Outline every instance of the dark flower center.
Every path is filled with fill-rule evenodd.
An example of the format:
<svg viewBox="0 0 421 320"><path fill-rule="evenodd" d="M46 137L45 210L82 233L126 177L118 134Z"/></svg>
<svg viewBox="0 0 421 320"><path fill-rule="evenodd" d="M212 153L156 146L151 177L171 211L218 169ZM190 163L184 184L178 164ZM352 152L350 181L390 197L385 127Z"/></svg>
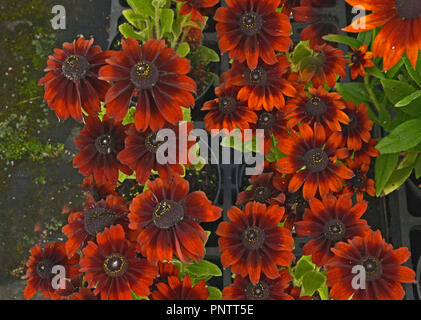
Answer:
<svg viewBox="0 0 421 320"><path fill-rule="evenodd" d="M353 53L355 54L352 54L351 58L351 62L355 64L358 64L360 61L360 57L357 53Z"/></svg>
<svg viewBox="0 0 421 320"><path fill-rule="evenodd" d="M62 66L62 71L65 77L70 80L73 81L77 81L83 79L86 75L90 68L90 65L88 61L85 57L77 55L72 55L68 57L67 57Z"/></svg>
<svg viewBox="0 0 421 320"><path fill-rule="evenodd" d="M94 208L85 210L84 215L84 221L85 229L90 235L95 236L99 233L104 231L104 229L110 227L115 222L116 218L116 214L112 211L108 209L104 208Z"/></svg>
<svg viewBox="0 0 421 320"><path fill-rule="evenodd" d="M54 262L48 259L44 259L37 264L36 271L38 275L41 279L48 279L52 277L53 276L52 271L53 266L54 268Z"/></svg>
<svg viewBox="0 0 421 320"><path fill-rule="evenodd" d="M348 116L350 120L350 122L346 125L344 126L347 132L351 132L355 130L358 126L358 120L355 114L349 114Z"/></svg>
<svg viewBox="0 0 421 320"><path fill-rule="evenodd" d="M305 211L305 208L309 208L308 203L303 197L300 191L292 194L288 194L288 200L287 198L286 204L289 209L290 210L294 210L296 215L298 219L301 219Z"/></svg>
<svg viewBox="0 0 421 320"><path fill-rule="evenodd" d="M252 12L246 12L240 17L239 26L242 33L248 36L252 36L257 34L261 29L263 25L263 21L262 17L258 13Z"/></svg>
<svg viewBox="0 0 421 320"><path fill-rule="evenodd" d="M305 109L307 113L314 117L317 117L322 115L327 111L327 107L323 100L322 100L318 97L312 97L306 104Z"/></svg>
<svg viewBox="0 0 421 320"><path fill-rule="evenodd" d="M359 264L363 266L366 272L366 279L369 281L376 280L380 278L383 272L383 268L381 263L376 257L368 256L363 258L362 258Z"/></svg>
<svg viewBox="0 0 421 320"><path fill-rule="evenodd" d="M113 253L105 258L103 266L105 271L107 275L114 278L123 276L127 271L128 269L128 262L127 258L119 253Z"/></svg>
<svg viewBox="0 0 421 320"><path fill-rule="evenodd" d="M145 145L147 150L151 153L156 153L158 149L164 142L165 141L161 141L157 140L157 133L155 132L153 132L149 134L145 140Z"/></svg>
<svg viewBox="0 0 421 320"><path fill-rule="evenodd" d="M324 227L324 233L327 239L336 242L341 240L344 238L346 231L346 227L343 222L337 219L333 219L333 220L327 222Z"/></svg>
<svg viewBox="0 0 421 320"><path fill-rule="evenodd" d="M95 146L98 152L102 154L109 154L113 152L114 150L114 141L110 134L105 134L98 137L95 142Z"/></svg>
<svg viewBox="0 0 421 320"><path fill-rule="evenodd" d="M360 173L356 173L350 180L351 185L358 189L362 189L363 188L365 184L365 180L364 175L363 175Z"/></svg>
<svg viewBox="0 0 421 320"><path fill-rule="evenodd" d="M317 173L322 171L326 169L329 163L329 159L327 153L323 150L319 148L315 148L306 152L304 156L304 162L308 170L309 170L314 173Z"/></svg>
<svg viewBox="0 0 421 320"><path fill-rule="evenodd" d="M265 203L270 198L271 192L268 188L261 186L258 187L257 186L254 192L254 200L259 202L261 203Z"/></svg>
<svg viewBox="0 0 421 320"><path fill-rule="evenodd" d="M258 119L257 126L260 129L269 130L267 131L272 130L273 127L275 123L275 116L272 114L267 112L263 112L265 113L260 114Z"/></svg>
<svg viewBox="0 0 421 320"><path fill-rule="evenodd" d="M221 113L226 114L230 114L236 109L237 103L235 98L227 96L225 97L220 98L219 105L219 109Z"/></svg>
<svg viewBox="0 0 421 320"><path fill-rule="evenodd" d="M164 200L159 203L155 208L153 215L153 221L156 226L161 229L168 229L174 226L179 222L184 219L184 210L182 206L178 203L174 201L170 200Z"/></svg>
<svg viewBox="0 0 421 320"><path fill-rule="evenodd" d="M157 83L159 76L158 70L154 64L150 62L145 61L141 61L132 67L130 74L130 78L134 86L138 89L151 89Z"/></svg>
<svg viewBox="0 0 421 320"><path fill-rule="evenodd" d="M247 286L246 291L246 296L248 300L266 300L268 299L270 295L270 291L269 286L265 281L260 281L255 285L251 283Z"/></svg>
<svg viewBox="0 0 421 320"><path fill-rule="evenodd" d="M399 16L406 19L415 19L421 17L421 1L417 0L395 0L395 4L396 10Z"/></svg>
<svg viewBox="0 0 421 320"><path fill-rule="evenodd" d="M256 69L252 70L248 68L245 71L244 76L245 80L248 85L261 86L262 86L266 85L267 81L267 73L265 69L261 66L257 66Z"/></svg>
<svg viewBox="0 0 421 320"><path fill-rule="evenodd" d="M258 227L254 226L249 226L243 233L242 238L242 242L245 247L249 250L257 250L261 248L264 242L265 238L265 234L263 230Z"/></svg>

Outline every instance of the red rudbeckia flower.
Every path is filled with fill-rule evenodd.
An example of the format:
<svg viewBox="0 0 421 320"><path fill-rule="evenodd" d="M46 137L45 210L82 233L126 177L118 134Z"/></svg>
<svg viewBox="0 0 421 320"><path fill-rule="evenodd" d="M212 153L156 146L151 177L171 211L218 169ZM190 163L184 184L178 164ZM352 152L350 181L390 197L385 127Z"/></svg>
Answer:
<svg viewBox="0 0 421 320"><path fill-rule="evenodd" d="M200 23L204 24L205 21L203 17L204 13L204 8L209 8L214 6L219 3L219 0L178 0L176 1L183 2L185 3L183 5L180 9L180 15L184 16L190 13L190 16L191 20L200 22Z"/></svg>
<svg viewBox="0 0 421 320"><path fill-rule="evenodd" d="M371 131L373 126L373 122L369 118L368 111L368 107L364 104L360 104L357 108L356 104L350 101L346 101L346 109L344 110L350 120L348 124L341 124L342 128L342 132L338 133L334 133L342 140L341 145L347 147L348 149L358 151L363 147L363 143L369 143L371 136Z"/></svg>
<svg viewBox="0 0 421 320"><path fill-rule="evenodd" d="M345 59L343 51L326 44L322 45L317 45L313 47L314 55L311 60L303 65L300 71L301 80L306 83L311 80L314 88L323 87L327 84L332 89L336 83L336 74L342 77L346 77L346 73L345 69L348 61Z"/></svg>
<svg viewBox="0 0 421 320"><path fill-rule="evenodd" d="M72 278L79 273L76 265L79 261L79 256L75 254L72 258L68 258L65 251L65 244L61 242L49 242L44 245L44 249L38 244L30 249L31 256L29 258L26 264L28 268L25 277L29 280L24 291L24 295L25 299L31 299L39 289L45 298L56 299L60 299L62 296L57 293L53 286L53 282L52 280L55 275L52 271L54 266L64 266L66 278Z"/></svg>
<svg viewBox="0 0 421 320"><path fill-rule="evenodd" d="M193 95L196 91L196 83L186 75L190 70L190 63L187 59L179 57L175 50L171 48L165 48L165 41L151 39L141 46L135 39L122 40L122 51L116 52L106 61L108 65L102 67L99 71L99 79L115 82L105 96L106 112L118 121L123 120L128 110L132 97L137 96L136 111L134 117L137 130L144 131L149 127L153 130L158 130L164 127L165 120L174 125L183 119L181 106L186 107L194 106L195 101Z"/></svg>
<svg viewBox="0 0 421 320"><path fill-rule="evenodd" d="M129 222L127 214L127 207L123 198L119 196L110 195L104 200L95 201L93 197L89 196L87 197L86 202L82 210L78 211L74 211L69 214L68 220L68 224L63 227L62 231L68 239L66 242L66 252L69 257L73 256L76 252L87 245L88 241L95 241L97 234L103 232L105 228L114 225L121 224L127 231Z"/></svg>
<svg viewBox="0 0 421 320"><path fill-rule="evenodd" d="M202 42L203 38L203 33L201 29L196 27L193 27L193 26L189 28L185 37L185 41L188 43L191 48L196 48L200 46Z"/></svg>
<svg viewBox="0 0 421 320"><path fill-rule="evenodd" d="M312 255L312 261L319 266L324 266L333 255L331 249L339 241L345 241L354 237L364 235L369 229L368 223L360 218L367 209L367 201L358 202L354 207L351 199L343 195L338 198L332 195L322 196L322 201L316 198L309 199L310 209L306 209L303 220L295 223L295 229L298 236L307 236L313 239L304 245L303 250L304 255Z"/></svg>
<svg viewBox="0 0 421 320"><path fill-rule="evenodd" d="M352 24L342 30L350 32L361 32L374 29L382 26L375 39L373 45L373 51L374 57L383 57L383 69L388 70L400 60L405 51L415 69L420 47L421 49L421 42L417 31L421 28L421 3L417 0L346 0L346 2L352 6L357 6L362 7L366 10L374 11L372 13L355 20Z"/></svg>
<svg viewBox="0 0 421 320"><path fill-rule="evenodd" d="M309 207L308 201L304 199L301 189L296 192L292 193L289 192L288 189L289 182L294 175L286 175L283 177L279 174L274 176L273 182L274 186L284 194L285 198L284 204L285 206L285 210L284 227L290 230L292 230L296 221L301 221L304 214L306 208L310 208Z"/></svg>
<svg viewBox="0 0 421 320"><path fill-rule="evenodd" d="M80 288L79 292L76 292L71 295L68 299L71 300L99 300L99 296L98 296L94 294L92 289L84 288Z"/></svg>
<svg viewBox="0 0 421 320"><path fill-rule="evenodd" d="M340 31L337 26L338 22L336 17L330 14L326 14L324 9L330 4L324 2L321 6L319 0L302 0L300 6L295 7L293 10L293 17L296 22L306 22L311 24L303 29L300 34L301 40L305 41L310 40L310 46L321 45L327 42L321 38L329 34L336 34Z"/></svg>
<svg viewBox="0 0 421 320"><path fill-rule="evenodd" d="M378 143L376 139L370 139L367 143L363 143L361 149L358 150L354 152L354 160L360 163L365 163L369 165L371 161L371 158L379 157L380 153L375 147Z"/></svg>
<svg viewBox="0 0 421 320"><path fill-rule="evenodd" d="M248 278L249 277L244 278L238 274L234 279L233 284L224 288L222 292L223 296L222 297L223 300L295 300L284 291L289 287L289 284L293 279L288 270L284 269L280 271L280 276L275 279L270 279L264 276L263 275L257 284L253 284Z"/></svg>
<svg viewBox="0 0 421 320"><path fill-rule="evenodd" d="M356 237L346 243L340 242L332 249L334 256L327 265L327 284L331 289L329 295L336 300L348 300L352 295L352 300L399 300L403 299L405 292L400 283L415 283L415 272L409 268L401 265L409 259L410 255L408 248L404 247L394 250L392 245L385 242L381 235L380 231L371 231L363 237ZM354 266L362 266L365 271L365 289L353 289L352 285L353 281L357 274L353 272Z"/></svg>
<svg viewBox="0 0 421 320"><path fill-rule="evenodd" d="M80 151L75 157L73 161L74 167L79 169L79 172L85 176L93 174L96 182L101 183L107 183L105 182L116 183L118 180L118 171L120 170L129 176L132 172L130 168L120 163L117 159L117 155L124 147L124 140L126 136L125 131L127 127L112 119L106 118L102 121L96 116L90 116L85 119L86 123L78 137L74 138L76 146Z"/></svg>
<svg viewBox="0 0 421 320"><path fill-rule="evenodd" d="M365 163L360 163L354 160L348 159L347 164L348 168L354 171L354 177L351 179L346 181L346 184L342 192L345 195L350 198L355 194L357 201L362 201L364 197L364 192L373 197L374 197L376 192L375 185L375 181L367 177L367 174L369 170L369 165Z"/></svg>
<svg viewBox="0 0 421 320"><path fill-rule="evenodd" d="M280 204L284 203L285 199L285 195L275 188L273 183L273 179L274 173L269 171L268 173L264 173L252 177L249 180L251 187L244 191L239 193L237 198L236 205L241 205L249 201L255 201L266 204Z"/></svg>
<svg viewBox="0 0 421 320"><path fill-rule="evenodd" d="M186 274L182 282L178 277L174 276L168 276L168 284L162 282L157 284L157 289L151 293L151 300L206 300L209 296L209 292L206 286L206 282L203 280L201 280L193 286L192 285L190 276Z"/></svg>
<svg viewBox="0 0 421 320"><path fill-rule="evenodd" d="M348 150L344 148L338 149L340 141L332 135L328 139L322 126L316 124L314 129L303 123L300 127L301 136L294 131L288 138L284 138L279 141L278 148L289 157L280 158L277 163L279 171L286 174L295 174L289 182L288 191L292 193L296 192L303 184L303 195L305 199L309 199L315 196L317 191L323 196L332 192L338 192L342 189L344 180L353 178L353 172L337 161L348 157Z"/></svg>
<svg viewBox="0 0 421 320"><path fill-rule="evenodd" d="M256 114L258 118L256 124L252 125L251 128L253 130L253 134L259 129L264 131L264 141L263 145L259 145L261 153L265 154L265 155L269 153L271 148L272 142L272 135L278 140L287 135L287 121L283 111L273 110L269 112L262 110Z"/></svg>
<svg viewBox="0 0 421 320"><path fill-rule="evenodd" d="M224 7L218 8L213 19L219 22L216 25L217 34L219 38L219 46L222 54L229 51L229 57L242 63L246 60L246 65L252 70L258 67L258 62L259 58L269 65L278 63L275 50L281 52L287 52L292 44L292 40L290 39L291 25L288 17L281 13L275 11L280 4L280 0L226 0L228 8Z"/></svg>
<svg viewBox="0 0 421 320"><path fill-rule="evenodd" d="M54 291L62 298L60 299L69 299L70 296L74 293L78 291L79 291L83 284L83 273L79 273L75 275L70 279L68 278L65 279L65 284L64 288L59 287L59 288Z"/></svg>
<svg viewBox="0 0 421 320"><path fill-rule="evenodd" d="M161 178L167 178L174 174L182 175L184 172L183 164L188 164L189 152L190 148L196 143L192 140L187 140L191 132L194 128L192 122L180 123L177 126L169 125L165 128L175 133L176 144L168 147L175 147L175 153L168 152L167 163L158 163L157 152L159 147L166 143L164 137L158 139L159 131L153 131L149 129L143 132L138 132L132 124L126 132L127 134L125 141L125 148L118 154L117 158L121 163L126 165L136 172L137 181L144 185L149 178L152 170L157 171ZM187 144L185 150L179 150L184 140ZM184 160L180 159L180 151Z"/></svg>
<svg viewBox="0 0 421 320"><path fill-rule="evenodd" d="M168 278L171 276L179 277L180 270L172 263L170 262L159 262L157 266L158 268L158 273L154 280L153 284L151 286L150 291L152 292L156 290L157 288L157 284L159 283L163 283L168 284ZM150 294L149 299L151 296Z"/></svg>
<svg viewBox="0 0 421 320"><path fill-rule="evenodd" d="M246 102L237 100L238 91L241 89L235 86L228 87L223 84L215 89L216 99L205 102L201 110L209 112L204 116L205 127L208 132L212 133L211 129L218 130L223 130L227 135L237 128L241 130L250 128L250 124L256 123L257 119L256 113L249 109Z"/></svg>
<svg viewBox="0 0 421 320"><path fill-rule="evenodd" d="M85 279L88 283L88 288L95 288L94 293L96 295L101 294L101 300L132 300L132 296L131 291L140 296L146 296L150 293L149 288L155 278L157 270L145 259L137 257L135 247L126 239L124 229L120 224L106 229L103 233L97 234L96 243L90 241L87 246L82 251L82 257L80 261L81 268L80 272L86 272Z"/></svg>
<svg viewBox="0 0 421 320"><path fill-rule="evenodd" d="M150 261L156 265L159 261L171 261L174 254L183 262L198 261L204 257L204 243L207 239L207 235L199 223L215 221L221 217L222 209L211 204L204 192L200 191L189 193L189 184L187 180L175 176L170 180L157 179L147 183L148 189L134 199L130 207L129 220L131 229L139 231L138 241L138 250Z"/></svg>
<svg viewBox="0 0 421 320"><path fill-rule="evenodd" d="M109 83L98 79L98 71L100 67L106 64L105 60L111 56L112 51L104 51L97 45L93 45L94 39L86 40L82 37L70 43L67 42L63 43L63 50L59 49L54 49L54 55L50 56L47 62L47 67L44 71L48 72L45 76L39 80L39 85L44 85L45 89L44 99L47 103L56 113L59 119L66 119L70 116L76 120L81 122L83 119L82 109L89 114L97 114L101 109L100 104L104 99L106 93L109 88Z"/></svg>
<svg viewBox="0 0 421 320"><path fill-rule="evenodd" d="M259 110L264 109L267 111L272 111L274 107L281 110L285 105L285 100L284 95L292 97L296 94L296 90L288 80L284 77L287 73L287 69L290 64L285 55L278 55L276 64L269 65L261 61L256 68L252 70L245 65L235 61L230 72L230 76L227 80L227 85L232 85L241 87L238 93L237 98L242 101L248 101L248 107L253 110Z"/></svg>
<svg viewBox="0 0 421 320"><path fill-rule="evenodd" d="M291 232L285 228L279 226L284 214L284 208L277 205L266 207L266 205L253 201L246 204L243 211L236 207L233 207L227 211L230 222L225 221L220 223L215 233L220 237L218 241L221 254L221 262L224 268L231 266L231 271L236 274L240 275L244 278L248 275L250 280L253 284L257 284L264 275L270 279L276 279L281 275L277 265L284 266L289 266L295 257L292 252L293 242Z"/></svg>
<svg viewBox="0 0 421 320"><path fill-rule="evenodd" d="M360 74L364 78L366 74L365 68L370 68L376 66L372 60L373 55L372 52L368 52L368 45L363 45L357 49L352 48L353 52L349 56L349 62L351 77L354 81Z"/></svg>
<svg viewBox="0 0 421 320"><path fill-rule="evenodd" d="M294 300L313 300L312 297L308 296L301 296L301 289L300 287L296 287L290 286L284 291L288 294L293 297Z"/></svg>
<svg viewBox="0 0 421 320"><path fill-rule="evenodd" d="M310 98L305 92L297 95L295 98L289 100L286 106L286 117L289 118L288 123L288 128L293 128L300 123L304 123L313 127L315 122L322 125L326 131L341 131L341 124L347 124L350 120L344 111L345 105L340 94L336 92L328 92L323 87L313 88L309 87L307 91L311 94Z"/></svg>
<svg viewBox="0 0 421 320"><path fill-rule="evenodd" d="M117 195L117 192L114 190L118 187L116 183L112 184L108 182L102 183L96 183L94 182L94 178L91 174L91 176L84 178L83 182L80 186L81 190L82 190L93 197L95 201L100 201L98 200L105 199L109 195Z"/></svg>

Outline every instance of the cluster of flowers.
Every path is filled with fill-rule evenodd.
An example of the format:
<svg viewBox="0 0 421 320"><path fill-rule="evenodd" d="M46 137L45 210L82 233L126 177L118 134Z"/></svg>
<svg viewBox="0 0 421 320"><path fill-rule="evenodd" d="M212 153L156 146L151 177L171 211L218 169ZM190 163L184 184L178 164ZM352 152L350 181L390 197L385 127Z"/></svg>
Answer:
<svg viewBox="0 0 421 320"><path fill-rule="evenodd" d="M313 263L327 269L327 285L331 287L330 298L339 299L403 299L404 293L401 283L414 282L414 271L402 265L411 255L407 248L394 249L361 218L368 207L363 195L375 195L374 181L367 177L371 159L379 155L370 133L373 123L368 119L367 106L344 100L339 93L328 90L326 86L333 88L339 76L345 76L346 65L351 62L354 75L360 74L369 64L371 55L366 48L358 48L348 63L343 52L321 40L319 36L333 31L324 29L306 9L314 13L322 0L303 1L296 9L300 18L313 23L301 36L309 39L313 51L324 59L310 69L292 70L287 54L292 44L289 15L297 1L265 0L226 0L227 7L219 7L214 15L221 53L227 52L233 61L231 69L221 75L221 83L215 91L217 98L204 104L202 110L209 111L204 119L207 130L265 129L264 155L277 148L284 156L265 164L265 172L250 179L251 188L239 194L236 205L228 210L229 221L221 222L217 229L222 267L230 267L235 276L233 284L223 290L223 299L300 299L300 289L291 286L292 278L288 269L294 261L292 233L313 238L303 248L304 255L312 255ZM88 192L84 208L69 213L68 224L62 228L68 239L65 243L50 243L32 248L28 264L26 298L31 298L39 288L48 298L93 299L132 299L132 294L153 299L207 299L209 293L203 280L193 286L188 275L179 280L179 271L170 261L175 257L185 263L203 260L207 235L199 223L219 220L222 209L213 205L202 191L189 192L189 183L179 176L183 173L182 165L160 165L156 160L156 151L162 142L157 141L156 132L164 127L176 129L183 118L182 107L194 106L195 82L187 76L190 70L189 60L180 57L161 40L149 40L141 46L135 39L122 40L122 51L103 51L90 40L81 39L65 44L48 59L47 75L39 81L45 88L45 99L61 120L71 117L86 124L75 142L80 151L73 163L86 178L83 188ZM128 203L115 192L120 171L130 176L135 170L137 180L148 188ZM65 290L52 289L53 265L64 265L68 282ZM363 265L367 274L367 288L363 290L351 287L354 265ZM201 16L199 9L215 5L215 1L186 1L184 12ZM136 107L133 124L122 125L132 102ZM159 172L159 178L148 182L152 170ZM100 117L100 102L105 102L106 114ZM192 123L187 123L187 135L193 128ZM356 205L351 199L355 195Z"/></svg>

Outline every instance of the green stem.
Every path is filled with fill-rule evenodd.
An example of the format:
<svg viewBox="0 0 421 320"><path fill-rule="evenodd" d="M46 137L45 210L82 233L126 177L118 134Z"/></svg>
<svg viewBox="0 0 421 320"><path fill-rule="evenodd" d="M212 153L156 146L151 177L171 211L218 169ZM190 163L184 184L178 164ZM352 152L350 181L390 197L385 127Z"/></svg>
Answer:
<svg viewBox="0 0 421 320"><path fill-rule="evenodd" d="M370 82L369 76L368 75L364 77L364 83L367 91L371 100L375 107L378 113L379 111L380 113L381 107L371 87Z"/></svg>
<svg viewBox="0 0 421 320"><path fill-rule="evenodd" d="M175 36L174 42L172 47L175 49L177 48L179 44L183 42L186 36L186 33L184 32L184 28L183 26L187 20L189 16L190 15L187 15L183 16L180 22L180 30L176 37ZM181 42L180 40L180 36L182 36Z"/></svg>
<svg viewBox="0 0 421 320"><path fill-rule="evenodd" d="M42 98L42 96L38 96L36 97L35 97L25 100L19 102L15 105L19 105L32 101Z"/></svg>
<svg viewBox="0 0 421 320"><path fill-rule="evenodd" d="M159 12L159 8L155 8L155 15L154 19L156 34L156 39L159 40L160 38L160 27Z"/></svg>

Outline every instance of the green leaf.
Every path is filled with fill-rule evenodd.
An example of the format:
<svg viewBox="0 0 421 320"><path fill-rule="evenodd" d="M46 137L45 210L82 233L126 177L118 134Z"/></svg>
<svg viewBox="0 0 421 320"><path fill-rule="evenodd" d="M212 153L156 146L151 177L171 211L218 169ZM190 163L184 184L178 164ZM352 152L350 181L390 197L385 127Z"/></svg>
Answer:
<svg viewBox="0 0 421 320"><path fill-rule="evenodd" d="M380 196L385 186L396 167L398 163L399 157L399 153L393 153L391 154L382 154L376 159L375 166L375 170L376 192L376 196Z"/></svg>
<svg viewBox="0 0 421 320"><path fill-rule="evenodd" d="M375 67L367 68L366 71L367 73L372 76L382 80L387 78L386 77L385 75L378 67L374 66Z"/></svg>
<svg viewBox="0 0 421 320"><path fill-rule="evenodd" d="M412 171L413 167L407 167L393 172L389 180L384 189L384 194L387 195L399 188L409 177Z"/></svg>
<svg viewBox="0 0 421 320"><path fill-rule="evenodd" d="M305 58L309 57L313 54L313 50L310 48L309 41L302 41L297 44L297 45L294 50L291 57L291 62L298 67Z"/></svg>
<svg viewBox="0 0 421 320"><path fill-rule="evenodd" d="M421 90L414 92L408 96L404 98L395 104L396 107L402 107L406 106L416 99L420 97L421 97Z"/></svg>
<svg viewBox="0 0 421 320"><path fill-rule="evenodd" d="M162 8L166 6L167 0L152 0L152 6L156 8L157 9Z"/></svg>
<svg viewBox="0 0 421 320"><path fill-rule="evenodd" d="M206 64L210 62L219 62L220 58L218 54L213 50L205 46L201 45L194 50L194 54L195 58L204 64Z"/></svg>
<svg viewBox="0 0 421 320"><path fill-rule="evenodd" d="M144 20L144 16L140 14L138 14L132 9L127 9L122 11L123 15L127 20L130 23L136 27L136 28L141 29L142 27L142 23Z"/></svg>
<svg viewBox="0 0 421 320"><path fill-rule="evenodd" d="M303 295L308 296L312 296L316 290L317 290L322 287L322 286L326 281L326 276L318 272L314 271L310 271L306 273L305 273L303 277L302 278L302 285L303 291L304 289Z"/></svg>
<svg viewBox="0 0 421 320"><path fill-rule="evenodd" d="M165 33L172 33L172 30L174 18L174 11L171 9L159 9L159 16L161 27L160 34L161 32L160 37L163 37Z"/></svg>
<svg viewBox="0 0 421 320"><path fill-rule="evenodd" d="M397 169L401 169L410 167L414 167L414 166L419 154L418 152L408 152L401 161L398 166Z"/></svg>
<svg viewBox="0 0 421 320"><path fill-rule="evenodd" d="M388 98L394 105L396 104L403 99L411 94L416 91L416 89L410 85L404 82L396 80L391 80L387 79L385 80L381 80L381 83L384 89L385 93Z"/></svg>
<svg viewBox="0 0 421 320"><path fill-rule="evenodd" d="M359 49L363 44L360 40L346 36L342 35L334 34L330 34L322 37L323 39L331 42L335 42L345 44L355 49Z"/></svg>
<svg viewBox="0 0 421 320"><path fill-rule="evenodd" d="M128 3L130 7L134 9L136 13L146 15L152 17L154 16L154 7L152 6L152 2L149 0L127 0L127 4Z"/></svg>
<svg viewBox="0 0 421 320"><path fill-rule="evenodd" d="M385 79L387 80L381 80L382 85L384 89L386 95L393 105L395 105L404 99L418 91L414 87L407 83L402 81ZM421 96L416 98L407 105L398 109L413 117L421 117L421 108L419 107L421 104Z"/></svg>
<svg viewBox="0 0 421 320"><path fill-rule="evenodd" d="M312 271L315 269L315 265L310 261L301 258L296 265L294 275L297 280L301 279L307 272Z"/></svg>
<svg viewBox="0 0 421 320"><path fill-rule="evenodd" d="M362 102L366 102L370 101L370 98L368 93L363 83L359 82L339 83L339 82L335 85L335 89L343 96L345 100L350 100L357 104L358 105L362 103Z"/></svg>
<svg viewBox="0 0 421 320"><path fill-rule="evenodd" d="M146 29L141 32L136 31L131 25L127 23L124 23L119 26L119 30L124 37L127 38L133 38L137 40L145 41L146 40L145 31Z"/></svg>
<svg viewBox="0 0 421 320"><path fill-rule="evenodd" d="M129 176L120 171L119 172L119 179L118 177L119 182L122 182L127 179L136 179L136 173L133 173L133 174Z"/></svg>
<svg viewBox="0 0 421 320"><path fill-rule="evenodd" d="M149 298L147 297L143 297L139 295L138 296L135 292L131 291L132 299L135 300L149 300Z"/></svg>
<svg viewBox="0 0 421 320"><path fill-rule="evenodd" d="M134 123L134 116L136 109L136 107L130 107L128 111L122 122L123 125L128 125L126 124Z"/></svg>
<svg viewBox="0 0 421 320"><path fill-rule="evenodd" d="M418 73L416 69L414 69L409 59L405 53L402 57L402 59L406 67L408 73L411 77L416 83L420 88L421 86L421 74Z"/></svg>
<svg viewBox="0 0 421 320"><path fill-rule="evenodd" d="M187 42L183 42L178 46L177 50L176 50L180 57L185 57L190 51L190 47L188 43Z"/></svg>
<svg viewBox="0 0 421 320"><path fill-rule="evenodd" d="M188 274L196 277L197 278L205 278L209 276L221 276L222 272L218 266L206 260L202 260L197 263L191 264L189 264L185 266L185 270Z"/></svg>
<svg viewBox="0 0 421 320"><path fill-rule="evenodd" d="M386 72L386 77L387 79L391 79L395 78L396 74L399 72L402 67L404 63L403 62L401 58L395 65Z"/></svg>
<svg viewBox="0 0 421 320"><path fill-rule="evenodd" d="M368 30L370 31L359 32L357 38L357 40L363 43L363 44L370 45L372 41L372 34L373 30Z"/></svg>
<svg viewBox="0 0 421 320"><path fill-rule="evenodd" d="M321 298L321 300L329 300L329 292L328 288L326 284L325 284L321 286L322 287L318 289L319 294Z"/></svg>
<svg viewBox="0 0 421 320"><path fill-rule="evenodd" d="M228 136L223 137L221 142L220 145L224 147L231 148L232 148L241 152L245 151L244 150L244 145L242 140L240 138L239 140L238 130L236 130Z"/></svg>
<svg viewBox="0 0 421 320"><path fill-rule="evenodd" d="M183 119L183 121L191 122L191 108L188 108L182 107Z"/></svg>
<svg viewBox="0 0 421 320"><path fill-rule="evenodd" d="M415 171L415 178L417 179L421 177L421 157L420 155L417 159L417 160L414 167Z"/></svg>
<svg viewBox="0 0 421 320"><path fill-rule="evenodd" d="M409 149L418 145L421 141L421 119L412 119L401 124L391 131L389 135L382 139L376 146L380 153L385 154L395 153L409 150Z"/></svg>
<svg viewBox="0 0 421 320"><path fill-rule="evenodd" d="M217 288L216 287L208 286L207 288L209 292L209 298L208 296L207 300L222 300L222 292Z"/></svg>
<svg viewBox="0 0 421 320"><path fill-rule="evenodd" d="M287 156L281 152L278 147L278 143L275 137L272 134L271 139L272 141L270 149L268 153L268 154L265 155L265 159L269 162L271 163L275 162L281 158Z"/></svg>

